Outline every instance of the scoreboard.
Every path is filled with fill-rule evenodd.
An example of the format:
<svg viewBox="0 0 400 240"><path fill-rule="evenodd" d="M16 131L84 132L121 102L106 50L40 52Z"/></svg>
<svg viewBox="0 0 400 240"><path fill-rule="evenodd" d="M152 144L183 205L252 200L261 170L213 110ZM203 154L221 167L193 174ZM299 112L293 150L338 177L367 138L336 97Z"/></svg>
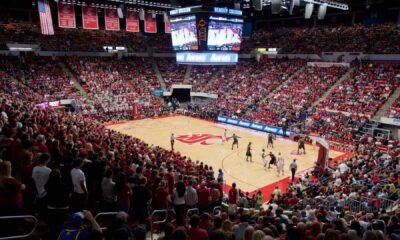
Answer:
<svg viewBox="0 0 400 240"><path fill-rule="evenodd" d="M237 62L237 51L239 52L242 39L243 23L242 11L233 9L214 7L193 6L195 7L182 8L170 11L171 35L173 48L177 53L177 62L189 64L208 64L212 63L221 64L233 64ZM197 59L195 63L186 61L188 59ZM199 59L206 59L206 62L199 61ZM236 61L236 62L224 62L229 60Z"/></svg>

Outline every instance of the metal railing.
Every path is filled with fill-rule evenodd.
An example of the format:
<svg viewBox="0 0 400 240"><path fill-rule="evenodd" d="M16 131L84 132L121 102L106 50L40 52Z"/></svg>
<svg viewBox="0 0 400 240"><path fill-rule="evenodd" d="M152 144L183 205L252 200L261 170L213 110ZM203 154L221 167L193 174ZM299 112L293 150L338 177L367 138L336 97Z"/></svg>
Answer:
<svg viewBox="0 0 400 240"><path fill-rule="evenodd" d="M188 209L186 215L186 217L190 217L192 215L196 213L197 215L199 213L199 209L197 208L190 208L192 209Z"/></svg>
<svg viewBox="0 0 400 240"><path fill-rule="evenodd" d="M150 234L151 240L153 240L153 229L155 224L161 224L166 222L168 218L168 211L166 209L162 209L160 210L154 210L150 216ZM164 214L164 218L161 220L159 220L153 221L155 215L161 215L162 212Z"/></svg>
<svg viewBox="0 0 400 240"><path fill-rule="evenodd" d="M96 215L94 218L98 223L98 219L101 217L106 216L115 216L119 213L117 212L101 212L97 214ZM108 228L106 227L101 227L100 226L101 230L105 230Z"/></svg>
<svg viewBox="0 0 400 240"><path fill-rule="evenodd" d="M26 238L32 235L35 231L38 225L38 221L37 218L31 215L20 215L16 216L4 216L0 217L0 222L3 220L22 219L31 219L34 221L32 230L28 233L19 235L12 236L0 237L0 240L6 240L17 239L21 239Z"/></svg>

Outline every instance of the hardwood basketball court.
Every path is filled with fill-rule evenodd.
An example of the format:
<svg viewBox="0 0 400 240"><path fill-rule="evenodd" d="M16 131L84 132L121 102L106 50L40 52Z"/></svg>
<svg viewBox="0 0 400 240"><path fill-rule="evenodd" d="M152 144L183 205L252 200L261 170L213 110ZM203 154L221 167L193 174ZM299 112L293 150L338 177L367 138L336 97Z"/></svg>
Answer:
<svg viewBox="0 0 400 240"><path fill-rule="evenodd" d="M298 165L298 173L313 167L318 154L318 147L314 147L310 145L306 145L306 155L297 155L297 142L284 138L278 136L274 143L274 148L266 149L267 141L267 133L257 131L226 124L221 124L209 121L183 116L170 116L164 117L132 121L121 123L108 125L108 128L139 138L150 144L157 145L170 150L170 136L173 132L176 138L174 149L186 156L188 156L194 161L198 160L212 167L217 174L218 169L222 169L224 173L224 179L227 185L231 185L234 181L240 189L250 192L260 189L266 194L266 189L271 190L274 184L281 183L281 188L286 186L290 176L289 165L295 157ZM284 175L278 176L277 171L275 166L270 169L265 169L261 160L261 152L264 147L267 154L271 151L277 156L280 151L285 160ZM239 136L239 149L231 150L232 140L222 143L222 136L226 128L228 137L234 133ZM246 147L249 142L252 142L252 147L253 163L246 162ZM333 158L340 157L346 153L333 150L329 150L329 156ZM267 159L269 162L269 155Z"/></svg>

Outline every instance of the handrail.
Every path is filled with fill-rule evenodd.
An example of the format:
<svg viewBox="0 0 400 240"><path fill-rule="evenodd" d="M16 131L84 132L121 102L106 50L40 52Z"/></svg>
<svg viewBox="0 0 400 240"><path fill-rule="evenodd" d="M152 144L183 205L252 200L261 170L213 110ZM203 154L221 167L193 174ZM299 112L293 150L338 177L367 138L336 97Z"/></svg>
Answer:
<svg viewBox="0 0 400 240"><path fill-rule="evenodd" d="M2 216L0 217L0 221L6 219L4 220L17 219L33 219L34 221L34 225L32 229L29 233L22 235L10 236L4 237L0 237L0 240L4 240L19 239L25 238L31 236L35 231L38 225L38 221L36 217L32 215L20 215L16 216Z"/></svg>
<svg viewBox="0 0 400 240"><path fill-rule="evenodd" d="M197 208L190 208L192 209L188 209L186 215L188 218L189 216L192 212L194 212L199 213L199 209Z"/></svg>
<svg viewBox="0 0 400 240"><path fill-rule="evenodd" d="M116 215L119 213L117 212L101 212L97 214L95 214L97 215L93 218L97 221L98 218L102 216L111 216ZM101 230L105 230L108 228L106 227L100 227Z"/></svg>
<svg viewBox="0 0 400 240"><path fill-rule="evenodd" d="M213 208L213 215L221 215L222 210L221 207L222 206L217 206Z"/></svg>
<svg viewBox="0 0 400 240"><path fill-rule="evenodd" d="M151 240L153 240L153 228L154 224L158 224L165 223L167 221L168 217L168 211L165 209L158 209L160 210L155 210L151 213L150 218L150 234ZM153 218L155 214L159 214L160 213L164 213L164 219L162 220L154 221L153 223Z"/></svg>

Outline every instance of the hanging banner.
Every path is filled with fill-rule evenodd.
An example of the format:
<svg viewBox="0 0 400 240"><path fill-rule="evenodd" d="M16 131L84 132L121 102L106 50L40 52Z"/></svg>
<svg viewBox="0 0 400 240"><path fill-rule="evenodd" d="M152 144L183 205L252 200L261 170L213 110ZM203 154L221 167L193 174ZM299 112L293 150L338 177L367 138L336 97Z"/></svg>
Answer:
<svg viewBox="0 0 400 240"><path fill-rule="evenodd" d="M134 11L129 11L128 9L126 16L126 31L131 32L139 32L139 13Z"/></svg>
<svg viewBox="0 0 400 240"><path fill-rule="evenodd" d="M165 33L171 33L170 24L170 20L169 19L165 21Z"/></svg>
<svg viewBox="0 0 400 240"><path fill-rule="evenodd" d="M74 5L70 4L65 4L60 2L59 4L58 2L58 24L60 28L76 28L75 13L74 9Z"/></svg>
<svg viewBox="0 0 400 240"><path fill-rule="evenodd" d="M97 7L87 6L82 6L82 14L83 28L86 29L99 29L98 16L97 11Z"/></svg>
<svg viewBox="0 0 400 240"><path fill-rule="evenodd" d="M117 9L110 9L106 8L105 11L105 29L108 30L114 31L118 31L120 30L120 26L118 14Z"/></svg>
<svg viewBox="0 0 400 240"><path fill-rule="evenodd" d="M147 12L145 12L145 32L148 33L156 33L157 31L157 27L156 20L155 16L153 19L153 13Z"/></svg>

